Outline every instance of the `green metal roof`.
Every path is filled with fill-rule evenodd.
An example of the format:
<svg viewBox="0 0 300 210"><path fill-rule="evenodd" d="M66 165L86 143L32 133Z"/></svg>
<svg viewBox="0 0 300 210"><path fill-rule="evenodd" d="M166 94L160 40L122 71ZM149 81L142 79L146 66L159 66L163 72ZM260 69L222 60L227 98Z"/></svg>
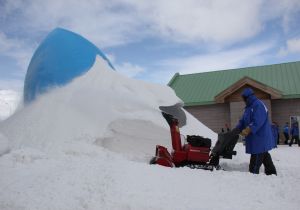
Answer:
<svg viewBox="0 0 300 210"><path fill-rule="evenodd" d="M214 97L221 92L244 77L246 76L275 89L279 90L285 99L292 98L300 98L300 61L294 62L270 65L235 69L218 71L181 75L180 76L177 72L170 81L168 85L176 92L177 96L183 100L186 106L210 104L215 104Z"/></svg>

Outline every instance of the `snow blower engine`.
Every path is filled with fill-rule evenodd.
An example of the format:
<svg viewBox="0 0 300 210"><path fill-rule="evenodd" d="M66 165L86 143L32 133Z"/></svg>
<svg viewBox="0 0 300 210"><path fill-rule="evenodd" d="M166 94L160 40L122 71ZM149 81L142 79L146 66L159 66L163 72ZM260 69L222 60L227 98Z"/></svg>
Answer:
<svg viewBox="0 0 300 210"><path fill-rule="evenodd" d="M233 155L236 155L236 151L233 150L238 140L239 136L239 132L237 129L224 133L218 134L218 139L215 145L211 151L211 139L193 135L191 136L187 135L186 142L183 146L181 142L181 137L178 124L179 122L173 115L162 112L163 116L169 124L172 142L172 146L173 150L170 155L167 148L159 145L156 146L156 150L155 157L151 158L150 164L156 164L168 167L180 167L187 166L191 168L203 169L207 170L220 169L219 162L220 158L231 159Z"/></svg>

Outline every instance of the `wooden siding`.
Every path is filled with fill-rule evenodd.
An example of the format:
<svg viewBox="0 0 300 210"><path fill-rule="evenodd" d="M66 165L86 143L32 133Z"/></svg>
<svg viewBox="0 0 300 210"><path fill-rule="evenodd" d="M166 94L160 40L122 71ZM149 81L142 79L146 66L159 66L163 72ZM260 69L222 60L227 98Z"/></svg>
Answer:
<svg viewBox="0 0 300 210"><path fill-rule="evenodd" d="M185 107L185 109L189 112L205 125L214 131L218 133L221 131L221 128L225 128L226 123L232 127L234 127L243 113L244 103L242 102L231 102L231 103L208 105L197 106ZM282 143L284 139L282 134L282 130L285 122L289 122L290 116L300 116L300 99L280 99L278 100L263 100L267 107L269 111L270 120L275 122L279 125L280 133L280 139Z"/></svg>
<svg viewBox="0 0 300 210"><path fill-rule="evenodd" d="M185 109L189 112L205 125L211 129L215 132L219 133L223 127L225 130L225 124L231 125L230 124L230 115L229 104L225 103L227 104L221 104L207 105L197 106L185 107Z"/></svg>
<svg viewBox="0 0 300 210"><path fill-rule="evenodd" d="M242 88L237 90L237 91L234 92L226 98L225 97L225 102L238 102L243 100L241 96L243 91L244 91L244 89L248 87L253 89L255 93L256 96L261 99L270 99L271 97L270 95L258 89L247 85L247 86L242 87Z"/></svg>
<svg viewBox="0 0 300 210"><path fill-rule="evenodd" d="M271 101L272 109L272 118L274 122L278 123L280 130L280 137L282 143L284 141L284 137L282 133L283 126L284 126L286 122L289 122L290 124L290 116L300 116L300 99L287 99L283 100L273 100Z"/></svg>

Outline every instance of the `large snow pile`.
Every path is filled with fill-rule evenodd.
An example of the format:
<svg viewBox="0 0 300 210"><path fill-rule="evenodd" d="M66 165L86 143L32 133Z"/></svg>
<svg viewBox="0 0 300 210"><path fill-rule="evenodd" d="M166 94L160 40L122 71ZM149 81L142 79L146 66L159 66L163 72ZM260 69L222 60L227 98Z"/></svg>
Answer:
<svg viewBox="0 0 300 210"><path fill-rule="evenodd" d="M67 147L75 142L84 142L96 144L112 150L116 150L124 154L132 155L136 158L143 157L149 158L149 155L153 155L155 145L159 143L170 145L170 137L168 124L162 116L158 106L169 106L182 103L170 87L147 83L125 77L112 70L105 60L98 57L94 66L88 73L76 79L69 85L53 90L48 95L41 95L39 99L13 116L0 126L0 130L10 141L12 149L27 147L35 148L41 150L49 150L58 151L63 145ZM200 134L205 133L206 136L215 139L217 135L200 122L195 120L192 116L187 113L187 123L192 125L182 129L182 133L189 132Z"/></svg>
<svg viewBox="0 0 300 210"><path fill-rule="evenodd" d="M0 90L0 121L4 120L14 113L18 106L21 98L20 93L13 90Z"/></svg>
<svg viewBox="0 0 300 210"><path fill-rule="evenodd" d="M156 143L170 147L170 137L168 125L162 116L158 107L182 103L170 88L127 78L109 69L108 64L99 57L92 69L66 86L55 89L39 98L0 124L0 210L13 209L79 209L203 209L295 209L299 208L298 191L299 193L300 168L298 161L300 157L299 148L280 147L271 153L278 170L278 176L252 175L247 172L248 158L241 143L237 145L238 156L229 161L222 161L222 165L228 171L214 171L194 170L187 168L178 168L174 169L148 164L149 159L154 153ZM187 113L187 125L181 129L183 134L197 134L215 139L217 135Z"/></svg>

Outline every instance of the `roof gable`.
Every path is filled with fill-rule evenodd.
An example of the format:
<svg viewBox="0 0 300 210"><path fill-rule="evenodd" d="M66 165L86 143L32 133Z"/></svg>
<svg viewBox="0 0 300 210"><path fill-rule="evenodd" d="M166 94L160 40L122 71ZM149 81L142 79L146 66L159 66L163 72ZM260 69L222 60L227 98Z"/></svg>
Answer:
<svg viewBox="0 0 300 210"><path fill-rule="evenodd" d="M226 98L230 96L231 94L244 87L247 86L253 87L266 93L270 95L272 99L280 99L282 96L282 94L277 90L246 76L244 77L221 92L215 96L215 101L218 103L224 103Z"/></svg>

